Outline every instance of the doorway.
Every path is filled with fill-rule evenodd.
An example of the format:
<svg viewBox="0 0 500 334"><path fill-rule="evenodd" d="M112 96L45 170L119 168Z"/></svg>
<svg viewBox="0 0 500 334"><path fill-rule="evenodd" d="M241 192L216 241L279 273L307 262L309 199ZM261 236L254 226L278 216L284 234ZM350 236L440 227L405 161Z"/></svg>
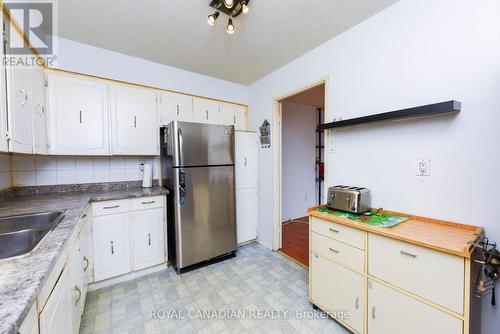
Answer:
<svg viewBox="0 0 500 334"><path fill-rule="evenodd" d="M305 266L309 266L309 220L307 214L307 209L321 204L323 200L324 186L324 144L325 140L323 131L317 130L318 125L324 123L326 82L324 81L310 87L305 88L278 101L280 105L280 154L281 167L279 173L281 198L280 202L280 245L279 250L284 254Z"/></svg>

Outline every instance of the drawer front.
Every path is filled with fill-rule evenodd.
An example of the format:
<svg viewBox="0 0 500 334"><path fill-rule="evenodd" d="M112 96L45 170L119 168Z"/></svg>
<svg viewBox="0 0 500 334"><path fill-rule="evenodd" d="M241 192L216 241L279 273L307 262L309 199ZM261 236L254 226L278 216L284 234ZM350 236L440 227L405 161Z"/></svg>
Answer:
<svg viewBox="0 0 500 334"><path fill-rule="evenodd" d="M112 214L125 213L129 212L130 206L128 198L123 200L114 200L110 201L96 202L92 203L92 216L99 216Z"/></svg>
<svg viewBox="0 0 500 334"><path fill-rule="evenodd" d="M136 198L132 199L132 210L136 211L139 210L158 208L160 208L164 206L164 196L150 196L152 197L148 197Z"/></svg>
<svg viewBox="0 0 500 334"><path fill-rule="evenodd" d="M364 231L353 228L340 224L335 223L314 217L312 217L312 225L311 227L312 231L323 235L336 240L350 245L360 249L365 249L365 233Z"/></svg>
<svg viewBox="0 0 500 334"><path fill-rule="evenodd" d="M410 292L460 314L464 314L464 259L457 256L451 255L408 243L370 233L369 235L368 252L369 274L393 285Z"/></svg>
<svg viewBox="0 0 500 334"><path fill-rule="evenodd" d="M359 249L330 238L324 236L314 232L311 232L311 250L316 253L323 256L328 259L332 260L352 269L360 272L364 272L364 262L365 252Z"/></svg>

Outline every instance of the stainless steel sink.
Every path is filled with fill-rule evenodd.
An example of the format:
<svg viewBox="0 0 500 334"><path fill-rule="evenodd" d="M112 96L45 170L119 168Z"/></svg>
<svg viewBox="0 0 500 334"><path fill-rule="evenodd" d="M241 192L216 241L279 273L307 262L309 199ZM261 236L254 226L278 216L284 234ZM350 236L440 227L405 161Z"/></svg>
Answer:
<svg viewBox="0 0 500 334"><path fill-rule="evenodd" d="M4 217L0 217L0 260L15 257L28 255L38 246L41 241L64 217L65 211L58 211L54 212L48 212L20 215Z"/></svg>

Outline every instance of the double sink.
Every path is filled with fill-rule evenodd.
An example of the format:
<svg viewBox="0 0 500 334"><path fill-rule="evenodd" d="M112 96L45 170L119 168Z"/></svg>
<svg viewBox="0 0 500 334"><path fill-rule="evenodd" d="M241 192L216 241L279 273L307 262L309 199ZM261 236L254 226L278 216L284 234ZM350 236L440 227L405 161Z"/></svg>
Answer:
<svg viewBox="0 0 500 334"><path fill-rule="evenodd" d="M66 211L55 211L53 212L47 212L10 216L4 217L0 217L0 260L10 258L30 255L40 243L45 236L59 224L64 217Z"/></svg>

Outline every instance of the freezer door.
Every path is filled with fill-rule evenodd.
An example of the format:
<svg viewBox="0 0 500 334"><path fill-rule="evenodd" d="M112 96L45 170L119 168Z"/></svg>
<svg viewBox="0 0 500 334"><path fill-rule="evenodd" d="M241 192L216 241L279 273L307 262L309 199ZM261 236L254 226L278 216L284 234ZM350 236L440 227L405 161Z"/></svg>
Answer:
<svg viewBox="0 0 500 334"><path fill-rule="evenodd" d="M230 165L234 164L234 127L232 126L201 124L186 122L176 122L170 124L169 129L172 138L173 160L174 167L209 166L214 165Z"/></svg>
<svg viewBox="0 0 500 334"><path fill-rule="evenodd" d="M176 253L176 265L178 269L210 259L236 250L237 245L236 236L236 224L234 178L234 166L221 166L218 167L176 168L175 215Z"/></svg>

